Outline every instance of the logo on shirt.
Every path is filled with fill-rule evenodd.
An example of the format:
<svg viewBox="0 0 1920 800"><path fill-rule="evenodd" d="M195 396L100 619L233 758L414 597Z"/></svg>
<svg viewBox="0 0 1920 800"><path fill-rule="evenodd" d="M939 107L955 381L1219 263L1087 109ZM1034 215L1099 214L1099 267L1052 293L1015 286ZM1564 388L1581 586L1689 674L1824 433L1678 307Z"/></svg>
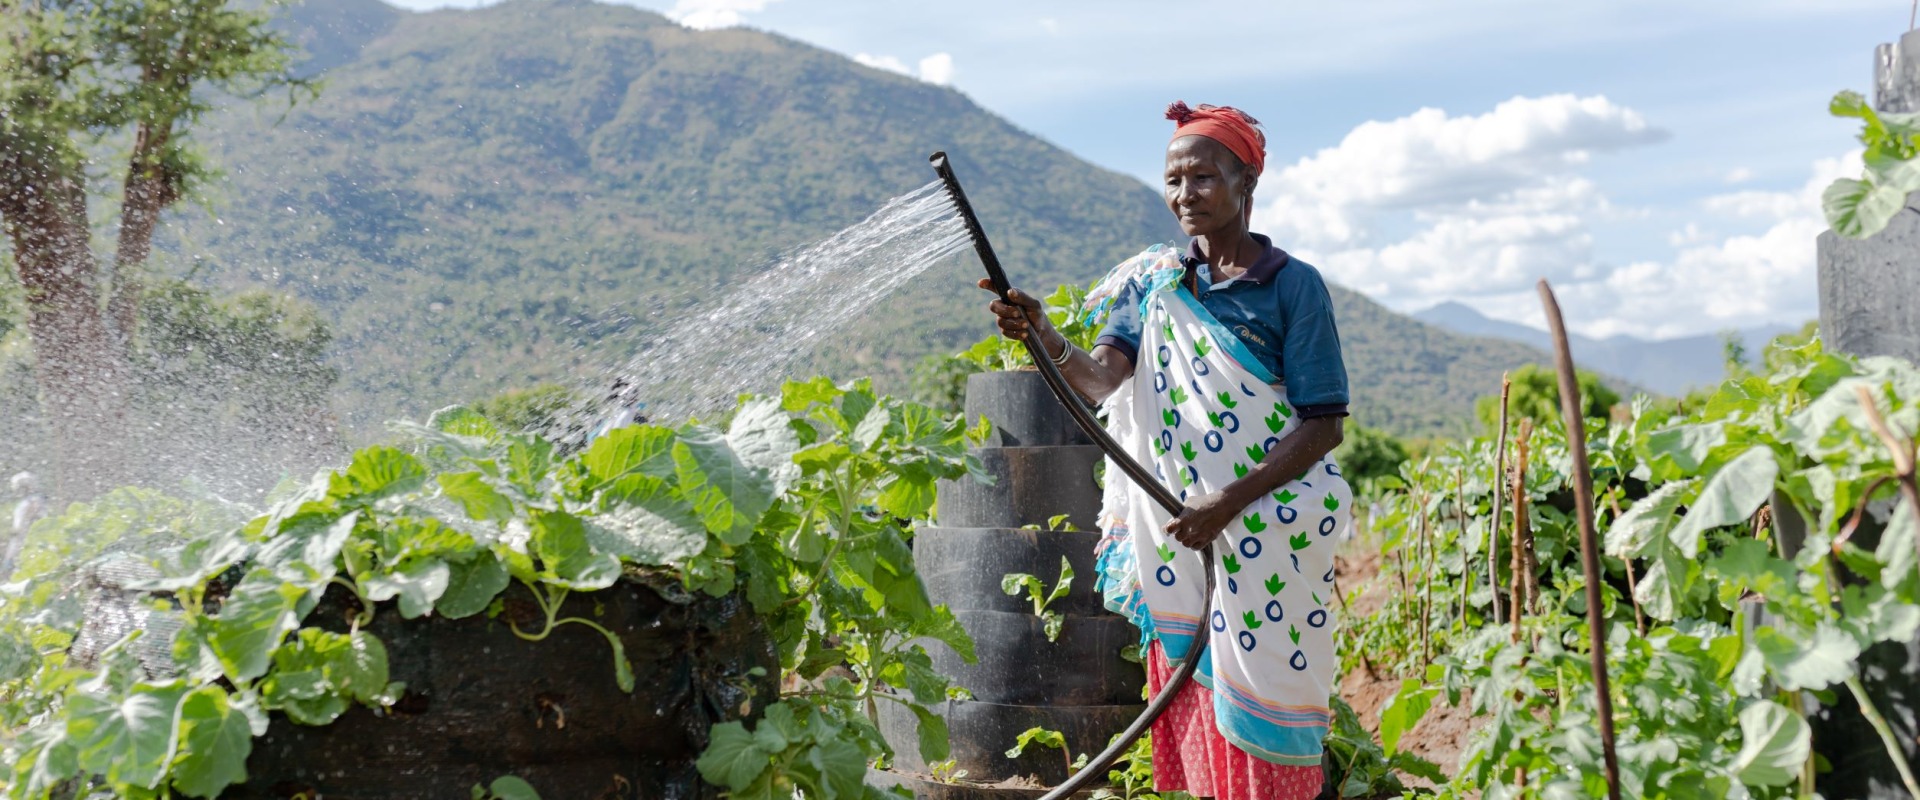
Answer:
<svg viewBox="0 0 1920 800"><path fill-rule="evenodd" d="M1267 347L1268 343L1256 334L1246 325L1236 326L1235 332L1241 339L1251 341L1263 347Z"/></svg>

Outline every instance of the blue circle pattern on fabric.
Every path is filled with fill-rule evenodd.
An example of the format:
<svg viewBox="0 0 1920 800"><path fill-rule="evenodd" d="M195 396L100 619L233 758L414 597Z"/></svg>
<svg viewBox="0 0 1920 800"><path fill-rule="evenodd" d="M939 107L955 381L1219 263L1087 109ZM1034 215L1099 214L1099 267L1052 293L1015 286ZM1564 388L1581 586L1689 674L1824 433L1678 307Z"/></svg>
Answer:
<svg viewBox="0 0 1920 800"><path fill-rule="evenodd" d="M1323 609L1317 609L1309 613L1307 620L1310 626L1316 628L1324 627L1327 621L1327 612Z"/></svg>
<svg viewBox="0 0 1920 800"><path fill-rule="evenodd" d="M1259 539L1252 536L1248 536L1240 540L1239 550L1244 557L1250 560L1258 558L1262 551L1262 545Z"/></svg>
<svg viewBox="0 0 1920 800"><path fill-rule="evenodd" d="M1273 600L1268 603L1264 610L1267 619L1271 622L1279 622L1284 620L1284 606L1277 600Z"/></svg>
<svg viewBox="0 0 1920 800"><path fill-rule="evenodd" d="M1220 452L1224 446L1224 438L1219 431L1209 431L1204 438L1203 442L1209 452Z"/></svg>

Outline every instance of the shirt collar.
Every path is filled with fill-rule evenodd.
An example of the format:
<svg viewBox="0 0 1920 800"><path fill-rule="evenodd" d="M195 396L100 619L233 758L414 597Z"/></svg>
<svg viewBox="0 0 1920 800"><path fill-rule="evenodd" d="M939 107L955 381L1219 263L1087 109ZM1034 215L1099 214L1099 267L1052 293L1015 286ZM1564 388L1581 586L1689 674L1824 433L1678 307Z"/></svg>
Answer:
<svg viewBox="0 0 1920 800"><path fill-rule="evenodd" d="M1262 253L1244 273L1234 280L1251 282L1256 284L1270 282L1281 268L1285 267L1290 261L1290 256L1283 250L1273 245L1269 237L1255 233L1251 236L1263 247ZM1196 238L1190 241L1187 253L1182 259L1184 265L1190 268L1195 265L1207 262L1199 247L1199 240Z"/></svg>

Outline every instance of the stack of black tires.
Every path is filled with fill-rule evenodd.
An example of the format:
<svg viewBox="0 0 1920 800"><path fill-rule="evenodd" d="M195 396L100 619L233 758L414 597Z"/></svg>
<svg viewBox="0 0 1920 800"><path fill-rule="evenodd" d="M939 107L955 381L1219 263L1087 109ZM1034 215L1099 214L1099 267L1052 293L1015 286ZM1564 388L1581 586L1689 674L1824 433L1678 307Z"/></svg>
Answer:
<svg viewBox="0 0 1920 800"><path fill-rule="evenodd" d="M931 645L934 667L972 693L972 699L949 701L941 711L950 726L953 764L937 772L943 777L965 770L964 781L942 782L917 753L914 716L894 703L881 703L881 728L897 752L896 777L921 799L1038 797L1040 790L1016 786L1053 786L1067 778L1070 759L1098 752L1142 710L1143 668L1125 653L1138 642L1138 632L1126 619L1105 610L1095 587L1096 524L1101 494L1097 473L1102 453L1077 429L1035 371L975 374L967 383L967 420L985 417L993 424L991 438L975 453L995 482L990 486L966 477L939 486L938 526L921 529L914 541L915 562L934 603L947 605L974 639L978 661L970 665L943 645ZM1049 593L1060 579L1063 556L1075 574L1069 593L1047 607L1065 616L1056 641L1050 641L1027 593L1009 596L1002 591L1003 577L1014 572L1034 575ZM1062 732L1072 754L1032 745L1017 759L1004 755L1032 727Z"/></svg>

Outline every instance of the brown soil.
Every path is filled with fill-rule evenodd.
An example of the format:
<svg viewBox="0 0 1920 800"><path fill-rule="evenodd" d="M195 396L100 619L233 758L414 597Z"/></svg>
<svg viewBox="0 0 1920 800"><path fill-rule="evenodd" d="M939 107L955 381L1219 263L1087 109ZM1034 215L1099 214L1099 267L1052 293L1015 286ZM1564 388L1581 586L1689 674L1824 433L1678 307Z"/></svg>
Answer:
<svg viewBox="0 0 1920 800"><path fill-rule="evenodd" d="M1470 715L1471 698L1464 693L1458 706L1446 706L1444 696L1439 697L1420 723L1400 738L1400 748L1432 761L1446 774L1452 774L1466 745L1468 736L1479 725ZM1399 589L1395 583L1380 578L1381 554L1369 549L1357 552L1343 553L1336 557L1336 579L1344 592L1351 592L1356 585L1365 587L1344 615L1347 620L1363 619L1383 606L1390 592ZM1340 696L1355 710L1364 728L1378 735L1380 709L1399 691L1402 681L1399 677L1386 676L1374 677L1361 670L1342 677L1339 688ZM1409 786L1429 786L1425 780L1403 776Z"/></svg>

